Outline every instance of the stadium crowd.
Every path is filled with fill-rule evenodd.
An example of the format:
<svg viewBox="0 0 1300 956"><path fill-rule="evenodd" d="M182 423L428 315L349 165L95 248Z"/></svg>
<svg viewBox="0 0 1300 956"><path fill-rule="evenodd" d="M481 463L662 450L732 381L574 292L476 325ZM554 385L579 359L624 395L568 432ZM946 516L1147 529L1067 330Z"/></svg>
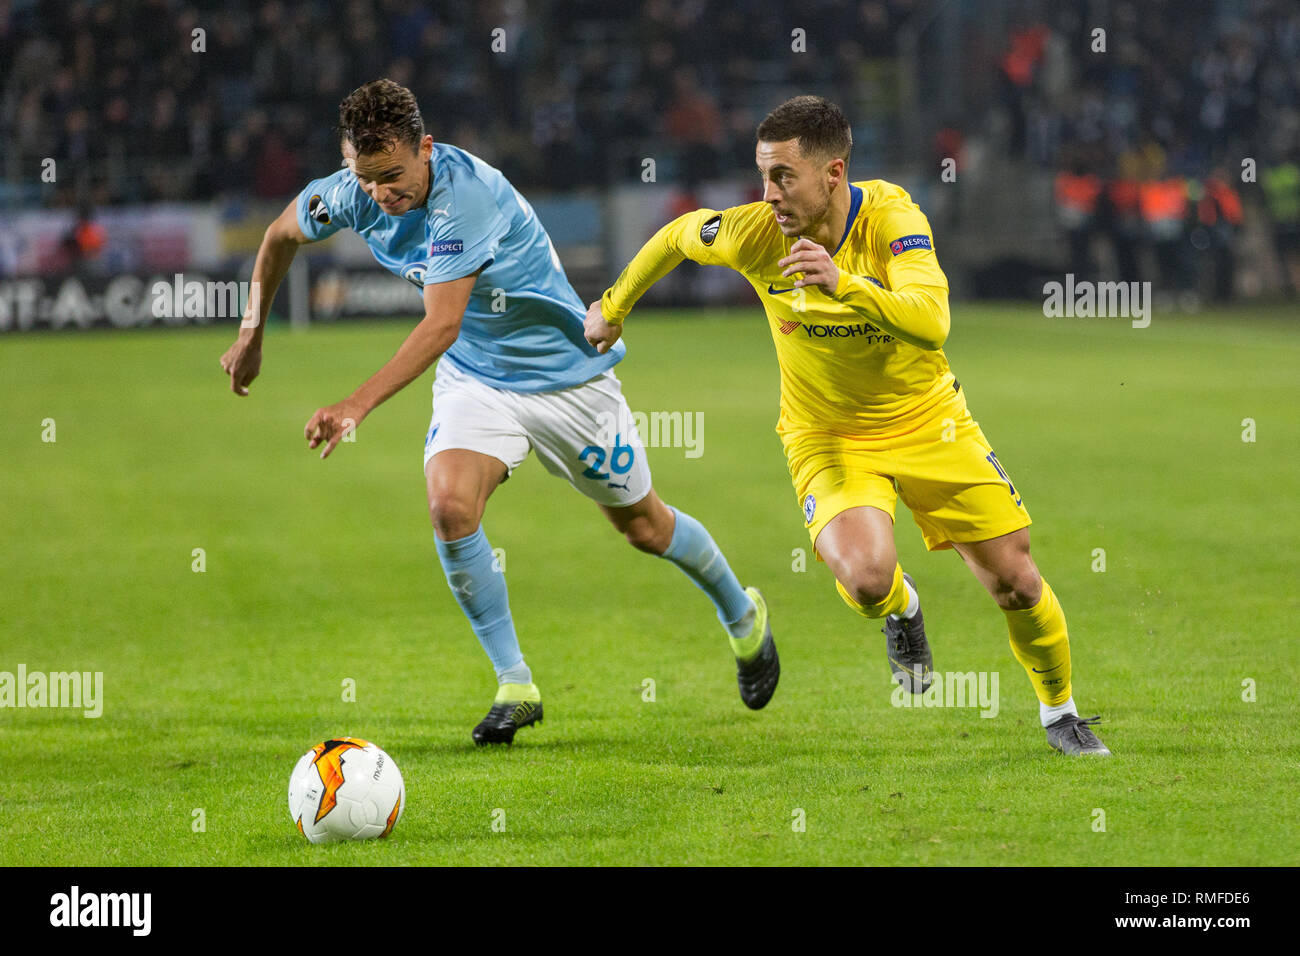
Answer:
<svg viewBox="0 0 1300 956"><path fill-rule="evenodd" d="M1011 33L999 65L1002 100L1011 123L1006 145L1011 156L1056 170L1055 195L1058 217L1069 239L1071 271L1085 276L1097 274L1096 248L1109 248L1116 275L1123 280L1152 279L1172 294L1192 292L1200 272L1210 270L1215 299L1233 295L1238 233L1243 223L1243 193L1254 194L1267 218L1284 280L1292 296L1300 292L1300 9L1300 5L1282 0L1258 0L1246 3L1117 3L1104 35L1071 4L1057 8L1048 19L1021 27Z"/></svg>
<svg viewBox="0 0 1300 956"><path fill-rule="evenodd" d="M0 133L10 145L2 171L11 185L49 156L69 165L53 200L62 204L208 198L237 191L282 198L339 162L333 124L339 101L362 80L386 75L415 91L434 137L484 154L522 188L600 185L639 174L641 157L656 156L661 175L696 179L752 164L752 130L772 103L772 89L809 85L850 89L863 58L891 54L893 24L912 4L904 0L871 0L856 6L825 0L807 0L799 19L809 25L811 56L790 57L791 31L756 0L650 0L641 4L620 0L502 0L436 6L412 0L330 0L194 3L171 0L110 0L66 2L0 0L0 62L7 64L7 82L0 94Z"/></svg>

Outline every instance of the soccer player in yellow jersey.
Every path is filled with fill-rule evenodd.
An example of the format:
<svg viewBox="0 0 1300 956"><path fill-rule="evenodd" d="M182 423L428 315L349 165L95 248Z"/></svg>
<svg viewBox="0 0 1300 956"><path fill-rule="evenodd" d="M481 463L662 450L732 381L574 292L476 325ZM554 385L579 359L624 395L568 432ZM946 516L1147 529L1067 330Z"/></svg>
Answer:
<svg viewBox="0 0 1300 956"><path fill-rule="evenodd" d="M764 184L763 201L719 211L703 209L675 219L649 240L586 317L585 336L599 351L614 345L637 298L684 259L734 268L753 285L767 313L781 372L781 435L798 503L817 554L836 576L838 592L851 609L868 618L883 618L887 654L895 680L914 693L924 693L934 678L915 581L899 567L893 534L896 495L909 507L929 550L955 549L1006 615L1012 650L1033 683L1050 746L1067 754L1110 755L1091 727L1097 718L1080 719L1072 697L1069 645L1064 612L1029 554L1028 511L974 418L941 348L949 332L948 282L937 261L929 221L901 187L879 180L850 183L846 175L852 134L841 109L820 97L800 96L781 104L757 128L756 162Z"/></svg>

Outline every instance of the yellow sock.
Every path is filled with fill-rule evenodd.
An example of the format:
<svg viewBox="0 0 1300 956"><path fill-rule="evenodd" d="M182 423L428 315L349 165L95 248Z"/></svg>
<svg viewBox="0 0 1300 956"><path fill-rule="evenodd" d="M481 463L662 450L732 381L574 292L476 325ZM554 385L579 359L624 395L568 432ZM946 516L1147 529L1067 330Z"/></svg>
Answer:
<svg viewBox="0 0 1300 956"><path fill-rule="evenodd" d="M1071 698L1071 665L1068 634L1064 613L1052 589L1044 579L1042 586L1042 595L1038 604L1031 608L1022 610L1003 610L1008 620L1011 647L1014 655L1026 670L1040 702L1048 706L1058 706Z"/></svg>
<svg viewBox="0 0 1300 956"><path fill-rule="evenodd" d="M854 611L868 618L882 618L889 614L901 614L908 606L907 590L900 564L896 563L890 592L883 601L877 604L863 605L858 603L837 579L836 586L841 597Z"/></svg>

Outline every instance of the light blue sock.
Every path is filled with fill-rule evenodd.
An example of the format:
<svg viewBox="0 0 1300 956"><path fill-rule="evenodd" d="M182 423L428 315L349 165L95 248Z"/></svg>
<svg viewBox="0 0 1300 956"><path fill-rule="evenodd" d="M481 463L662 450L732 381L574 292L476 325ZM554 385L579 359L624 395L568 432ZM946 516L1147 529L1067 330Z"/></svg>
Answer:
<svg viewBox="0 0 1300 956"><path fill-rule="evenodd" d="M675 516L674 531L668 548L662 556L676 565L702 590L706 593L717 609L718 618L733 637L744 637L751 629L754 606L706 529L697 520L669 505Z"/></svg>
<svg viewBox="0 0 1300 956"><path fill-rule="evenodd" d="M504 575L496 561L481 525L473 534L457 540L445 542L435 536L437 552L449 586L460 607L468 618L474 632L493 665L500 681L502 674L517 675L523 659L513 624Z"/></svg>

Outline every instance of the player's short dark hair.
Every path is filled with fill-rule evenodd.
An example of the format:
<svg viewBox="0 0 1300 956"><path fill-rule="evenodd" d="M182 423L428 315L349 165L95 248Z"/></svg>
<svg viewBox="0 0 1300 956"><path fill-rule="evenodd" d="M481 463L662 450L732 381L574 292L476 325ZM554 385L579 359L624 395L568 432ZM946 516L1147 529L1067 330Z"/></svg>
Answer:
<svg viewBox="0 0 1300 956"><path fill-rule="evenodd" d="M370 81L353 91L340 103L338 132L342 140L351 143L359 155L387 151L395 144L405 143L417 151L425 133L424 123L414 94L407 88L387 78Z"/></svg>
<svg viewBox="0 0 1300 956"><path fill-rule="evenodd" d="M804 95L789 99L772 110L757 128L757 140L764 142L782 142L797 138L801 153L808 157L823 158L840 157L847 162L852 146L851 128L847 118L838 106L823 97Z"/></svg>

